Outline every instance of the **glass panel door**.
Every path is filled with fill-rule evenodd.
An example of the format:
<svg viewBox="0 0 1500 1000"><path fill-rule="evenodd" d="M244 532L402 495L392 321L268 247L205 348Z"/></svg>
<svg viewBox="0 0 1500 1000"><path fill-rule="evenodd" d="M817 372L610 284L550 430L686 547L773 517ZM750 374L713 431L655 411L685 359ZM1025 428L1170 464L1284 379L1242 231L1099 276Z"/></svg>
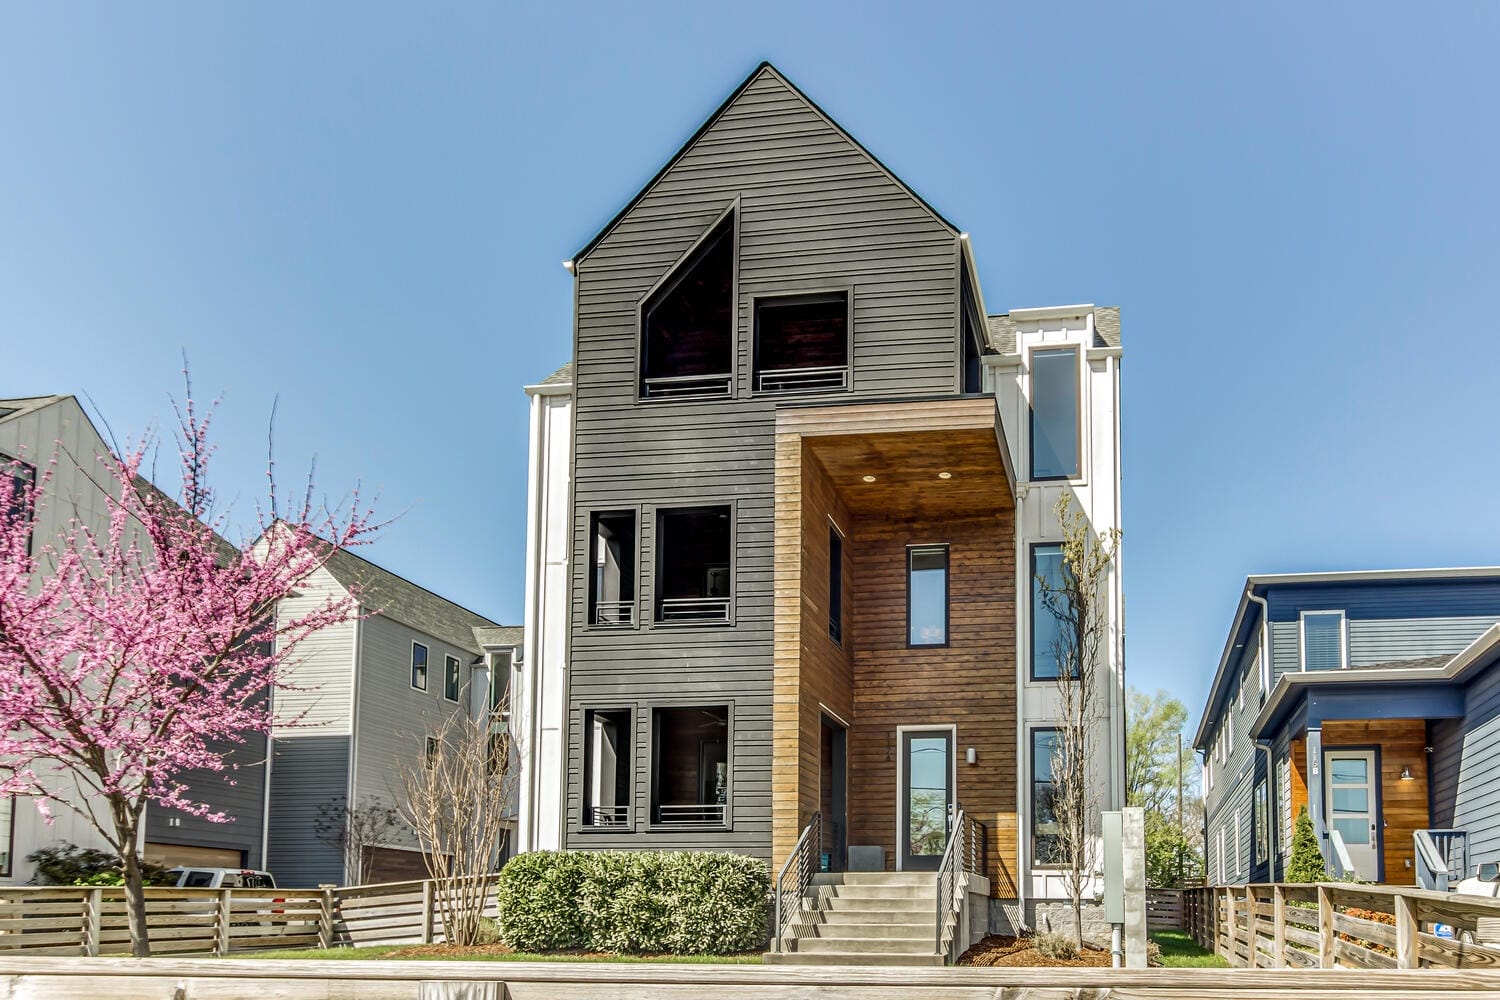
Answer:
<svg viewBox="0 0 1500 1000"><path fill-rule="evenodd" d="M902 766L899 827L902 838L898 848L902 870L935 870L939 865L947 843L953 795L953 738L951 730L904 731L901 738Z"/></svg>
<svg viewBox="0 0 1500 1000"><path fill-rule="evenodd" d="M1378 817L1376 807L1377 794L1375 752L1370 750L1352 751L1329 750L1325 753L1328 830L1339 832L1359 878L1374 882L1380 878Z"/></svg>

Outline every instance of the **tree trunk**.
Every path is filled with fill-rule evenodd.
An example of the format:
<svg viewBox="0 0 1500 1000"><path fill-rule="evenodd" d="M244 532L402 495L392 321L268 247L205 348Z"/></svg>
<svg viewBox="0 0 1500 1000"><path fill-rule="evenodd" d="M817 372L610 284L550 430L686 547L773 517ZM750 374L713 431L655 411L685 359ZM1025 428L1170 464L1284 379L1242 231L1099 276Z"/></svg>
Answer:
<svg viewBox="0 0 1500 1000"><path fill-rule="evenodd" d="M122 853L122 863L129 929L133 956L139 958L150 957L150 950L143 882L143 875L132 837L127 841L132 847Z"/></svg>

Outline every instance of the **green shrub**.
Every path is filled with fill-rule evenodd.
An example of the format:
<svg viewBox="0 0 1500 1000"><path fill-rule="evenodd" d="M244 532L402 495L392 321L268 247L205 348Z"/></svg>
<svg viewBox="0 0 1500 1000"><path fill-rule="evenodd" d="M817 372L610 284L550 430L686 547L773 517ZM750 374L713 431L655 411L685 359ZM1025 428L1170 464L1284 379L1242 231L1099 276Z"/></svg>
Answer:
<svg viewBox="0 0 1500 1000"><path fill-rule="evenodd" d="M1327 880L1326 867L1309 814L1305 807L1299 812L1294 831L1291 856L1287 866L1286 881L1290 883L1315 883Z"/></svg>
<svg viewBox="0 0 1500 1000"><path fill-rule="evenodd" d="M55 846L39 849L26 856L28 861L36 867L34 882L45 885L82 885L103 886L123 884L120 859L111 853L64 842ZM175 885L175 877L168 875L165 867L140 860L145 885Z"/></svg>
<svg viewBox="0 0 1500 1000"><path fill-rule="evenodd" d="M770 879L764 862L737 855L707 852L579 851L526 853L511 860L501 873L497 890L501 939L512 949L541 952L573 948L616 953L731 954L763 947L766 941L766 908Z"/></svg>

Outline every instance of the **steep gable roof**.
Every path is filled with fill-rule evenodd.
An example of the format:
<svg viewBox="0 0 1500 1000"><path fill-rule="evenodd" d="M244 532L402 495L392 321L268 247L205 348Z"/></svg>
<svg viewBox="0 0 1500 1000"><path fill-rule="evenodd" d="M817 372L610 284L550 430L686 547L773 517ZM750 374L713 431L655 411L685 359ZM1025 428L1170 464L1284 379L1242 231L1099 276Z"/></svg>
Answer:
<svg viewBox="0 0 1500 1000"><path fill-rule="evenodd" d="M654 187L662 180L683 157L739 99L743 93L764 75L769 75L797 97L936 219L957 236L959 229L895 174L810 98L793 84L768 61L762 61L748 76L673 155L657 173L572 259L575 264L586 258Z"/></svg>
<svg viewBox="0 0 1500 1000"><path fill-rule="evenodd" d="M458 605L347 550L338 550L331 554L325 568L340 584L355 591L361 606L476 655L481 652L475 636L475 629L497 627L497 623Z"/></svg>
<svg viewBox="0 0 1500 1000"><path fill-rule="evenodd" d="M0 399L0 422L19 417L70 398L65 395L48 395L46 396L13 398L9 399Z"/></svg>

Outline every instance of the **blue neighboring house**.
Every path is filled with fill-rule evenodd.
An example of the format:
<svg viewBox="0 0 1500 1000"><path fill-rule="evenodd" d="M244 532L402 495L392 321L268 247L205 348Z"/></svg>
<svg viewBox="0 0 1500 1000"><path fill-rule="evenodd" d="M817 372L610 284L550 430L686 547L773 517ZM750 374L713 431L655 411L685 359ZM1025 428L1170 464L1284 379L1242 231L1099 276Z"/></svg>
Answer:
<svg viewBox="0 0 1500 1000"><path fill-rule="evenodd" d="M1364 880L1442 888L1473 872L1480 863L1500 861L1500 567L1251 576L1246 582L1193 744L1202 757L1208 879L1216 884L1279 881L1287 868L1295 816L1306 807L1331 874L1353 874Z"/></svg>

